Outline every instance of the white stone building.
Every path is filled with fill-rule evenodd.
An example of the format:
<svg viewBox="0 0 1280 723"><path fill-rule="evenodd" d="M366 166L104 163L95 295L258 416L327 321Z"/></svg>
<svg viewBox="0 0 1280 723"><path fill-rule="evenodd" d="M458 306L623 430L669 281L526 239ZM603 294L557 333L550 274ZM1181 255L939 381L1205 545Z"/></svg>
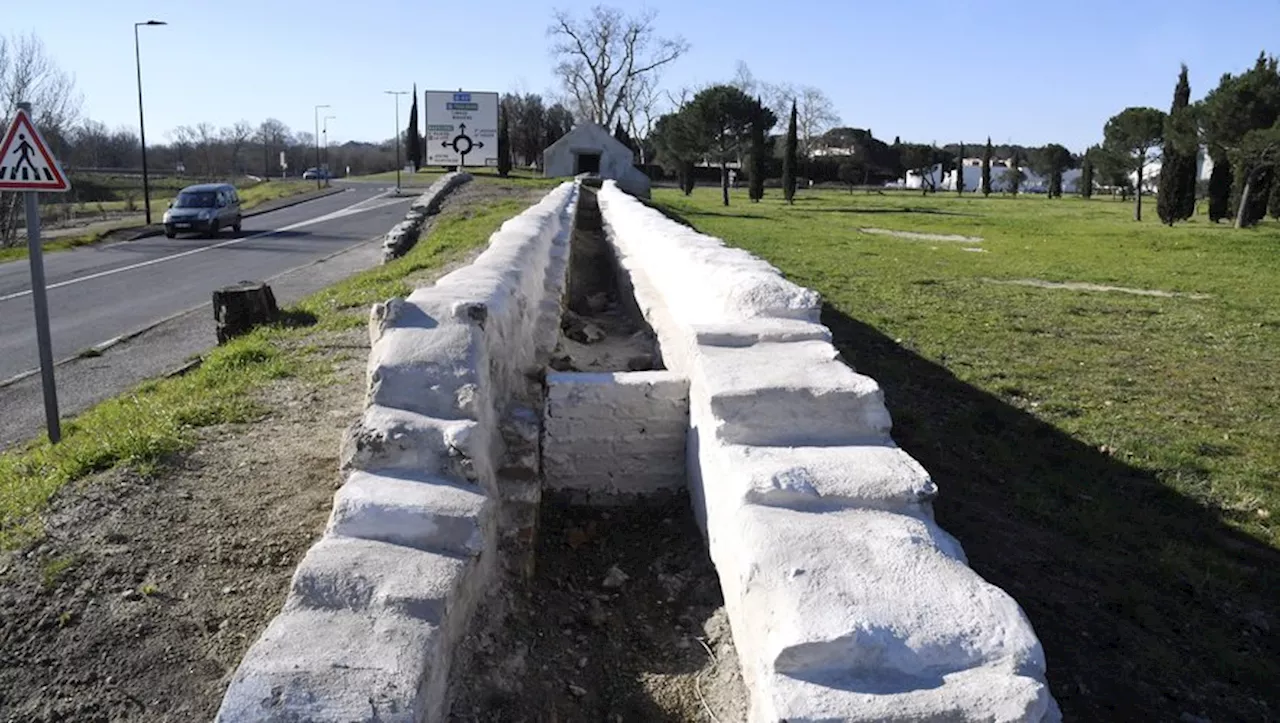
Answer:
<svg viewBox="0 0 1280 723"><path fill-rule="evenodd" d="M568 133L543 151L544 177L570 177L586 173L617 181L620 188L636 196L648 198L650 194L650 178L634 166L635 157L631 149L613 137L607 129L593 122L585 121L579 123Z"/></svg>

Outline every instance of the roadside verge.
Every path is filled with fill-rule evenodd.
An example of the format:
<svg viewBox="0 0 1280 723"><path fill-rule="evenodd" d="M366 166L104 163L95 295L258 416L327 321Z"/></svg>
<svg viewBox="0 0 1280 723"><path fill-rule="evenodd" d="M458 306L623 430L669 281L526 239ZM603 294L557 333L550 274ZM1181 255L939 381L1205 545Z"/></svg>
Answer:
<svg viewBox="0 0 1280 723"><path fill-rule="evenodd" d="M541 193L475 183L451 198L422 241L403 258L337 283L290 307L282 324L259 330L204 355L200 367L173 378L145 382L130 393L97 406L67 424L64 443L53 448L42 441L0 456L0 546L13 551L0 556L0 690L17 692L0 700L0 713L28 721L106 716L115 720L210 720L217 709L229 673L283 601L292 571L324 525L337 476L337 439L363 407L364 367L368 355L367 310L373 302L400 295L463 260L500 225Z"/></svg>

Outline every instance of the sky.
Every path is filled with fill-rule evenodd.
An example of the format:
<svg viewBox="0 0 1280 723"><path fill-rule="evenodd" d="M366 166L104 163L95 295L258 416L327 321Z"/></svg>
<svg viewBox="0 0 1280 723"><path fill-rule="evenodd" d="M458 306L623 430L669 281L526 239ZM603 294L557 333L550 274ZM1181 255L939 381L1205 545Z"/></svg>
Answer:
<svg viewBox="0 0 1280 723"><path fill-rule="evenodd" d="M692 49L664 72L661 84L674 90L731 80L741 60L758 80L818 86L832 99L845 125L871 129L877 138L929 143L993 141L1037 145L1055 141L1078 151L1100 140L1105 120L1127 106L1146 105L1168 110L1180 63L1189 65L1193 99L1204 95L1224 72L1241 72L1263 51L1280 54L1280 0L1130 0L1121 3L1019 2L1000 0L767 0L648 0L659 35L685 37ZM396 128L394 99L383 90L445 90L557 92L546 29L556 8L583 15L596 0L486 0L480 1L338 0L68 0L55 4L30 0L0 0L0 33L35 33L60 68L74 76L86 115L113 127L138 125L133 23L155 18L169 25L140 28L142 78L149 142L165 142L174 126L278 118L295 130L313 131L316 104L328 104L330 142L388 139ZM401 98L401 123L408 114L409 96ZM614 2L619 8L641 8L634 2Z"/></svg>

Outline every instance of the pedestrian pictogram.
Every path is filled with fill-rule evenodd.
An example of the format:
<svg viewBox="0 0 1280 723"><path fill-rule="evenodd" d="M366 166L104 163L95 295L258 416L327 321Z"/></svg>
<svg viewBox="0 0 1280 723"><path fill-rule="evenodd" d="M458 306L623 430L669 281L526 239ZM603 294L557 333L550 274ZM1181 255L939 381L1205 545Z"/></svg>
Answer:
<svg viewBox="0 0 1280 723"><path fill-rule="evenodd" d="M31 121L26 111L18 110L0 146L0 190L23 190L49 192L63 192L69 190L69 184L49 150L48 146Z"/></svg>

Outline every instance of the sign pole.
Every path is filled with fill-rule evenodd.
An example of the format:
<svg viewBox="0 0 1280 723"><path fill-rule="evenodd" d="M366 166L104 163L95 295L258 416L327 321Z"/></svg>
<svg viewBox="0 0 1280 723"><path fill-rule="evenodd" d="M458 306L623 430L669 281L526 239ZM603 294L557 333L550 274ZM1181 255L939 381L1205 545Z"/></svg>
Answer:
<svg viewBox="0 0 1280 723"><path fill-rule="evenodd" d="M54 443L59 442L61 437L48 311L40 235L40 222L37 192L29 191L24 193L30 268L32 281L32 296L36 322L37 339L42 380L44 402L49 440Z"/></svg>
<svg viewBox="0 0 1280 723"><path fill-rule="evenodd" d="M33 301L48 435L51 443L59 443L61 436L49 323L40 231L40 218L37 191L25 191L25 211ZM18 108L29 113L32 106L28 103L19 103Z"/></svg>

